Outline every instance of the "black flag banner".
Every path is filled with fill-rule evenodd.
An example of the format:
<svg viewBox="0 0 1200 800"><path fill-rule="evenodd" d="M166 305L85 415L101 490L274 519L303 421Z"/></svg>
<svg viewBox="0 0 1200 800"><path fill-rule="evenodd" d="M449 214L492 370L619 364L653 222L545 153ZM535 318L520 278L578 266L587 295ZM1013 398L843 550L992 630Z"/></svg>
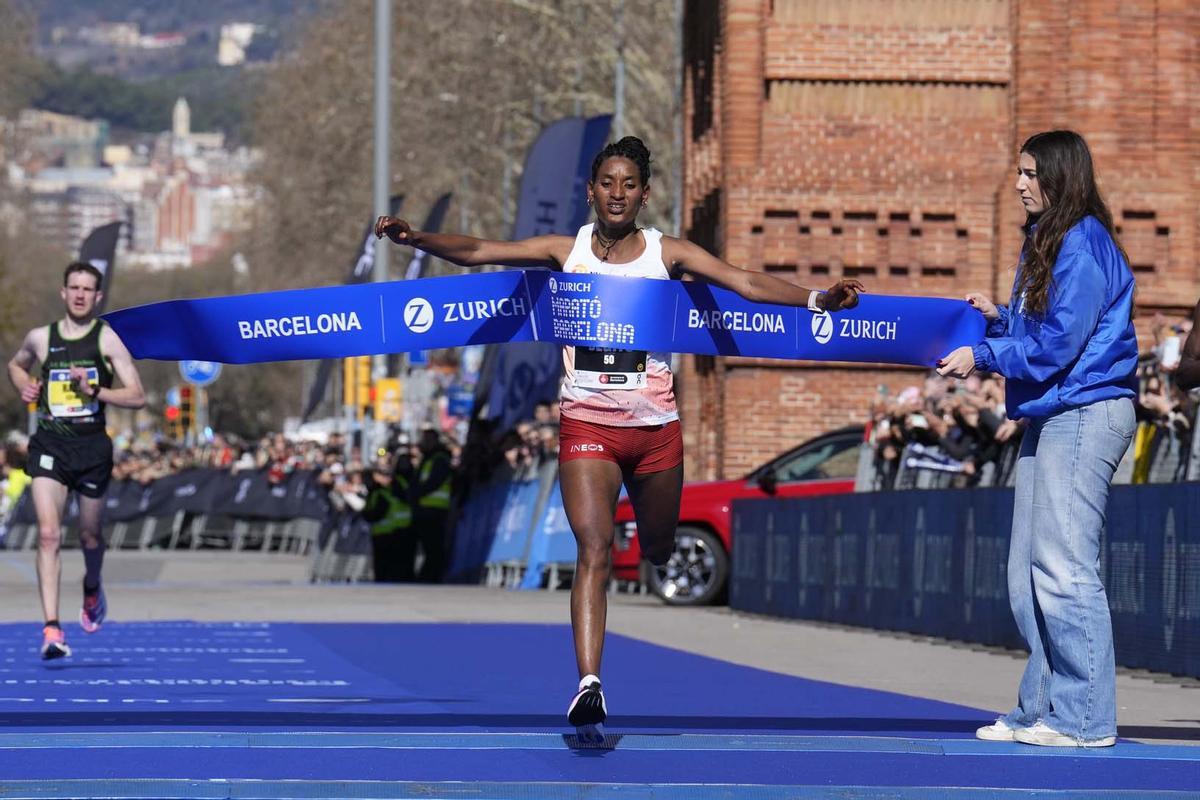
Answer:
<svg viewBox="0 0 1200 800"><path fill-rule="evenodd" d="M370 280L373 272L376 241L374 234L375 220L373 216L368 222L357 250L345 283L350 284L362 283ZM302 417L302 422L308 421L324 397L330 376L337 359L322 359L319 364L311 386L307 402ZM404 195L393 195L389 202L389 211L393 216L398 213L404 201Z"/></svg>
<svg viewBox="0 0 1200 800"><path fill-rule="evenodd" d="M105 303L110 292L115 268L115 253L121 227L123 223L118 221L106 224L93 229L80 245L79 260L90 264L98 269L102 275L101 289L103 293L96 313L103 313Z"/></svg>
<svg viewBox="0 0 1200 800"><path fill-rule="evenodd" d="M544 128L526 156L513 235L514 240L545 234L574 235L588 220L590 209L586 202L586 184L589 179L591 159L604 145L609 133L611 116L603 115L590 118L575 117L559 120ZM521 420L531 416L536 402L556 399L561 371L561 348L551 342L518 342L501 346L490 345L484 356L486 371L491 377L487 385L487 416L495 421L495 432L500 435Z"/></svg>
<svg viewBox="0 0 1200 800"><path fill-rule="evenodd" d="M452 197L452 193L445 193L436 200L420 230L428 232L436 232L440 230ZM419 249L414 249L412 256L407 266L404 279L409 280L419 279L422 275L428 256L426 252Z"/></svg>
<svg viewBox="0 0 1200 800"><path fill-rule="evenodd" d="M438 232L441 227L452 198L452 193L447 192L437 199L431 208L423 224L419 230L429 232ZM404 280L413 280L421 278L428 262L428 253L419 249L414 249L404 275ZM400 371L401 365L400 354L388 354L387 370L389 375L395 375Z"/></svg>

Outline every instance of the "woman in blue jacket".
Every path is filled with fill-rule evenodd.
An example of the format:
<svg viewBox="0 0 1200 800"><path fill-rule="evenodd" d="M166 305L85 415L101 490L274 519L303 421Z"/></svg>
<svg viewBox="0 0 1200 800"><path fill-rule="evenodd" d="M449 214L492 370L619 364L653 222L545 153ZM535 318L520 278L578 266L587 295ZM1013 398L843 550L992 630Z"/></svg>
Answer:
<svg viewBox="0 0 1200 800"><path fill-rule="evenodd" d="M1027 213L1026 236L1009 306L996 305L979 293L966 299L989 320L984 342L956 349L939 362L939 374L963 378L978 370L1005 375L1008 415L1029 420L1018 460L1008 575L1010 603L1019 629L1031 652L1020 684L1016 709L977 731L978 738L1040 745L1100 747L1116 743L1115 665L1110 614L1099 570L1100 544L1110 483L1134 433L1137 345L1133 324L1134 278L1114 231L1112 217L1097 189L1090 152L1083 138L1071 131L1052 131L1031 136L1020 149L1016 188Z"/></svg>

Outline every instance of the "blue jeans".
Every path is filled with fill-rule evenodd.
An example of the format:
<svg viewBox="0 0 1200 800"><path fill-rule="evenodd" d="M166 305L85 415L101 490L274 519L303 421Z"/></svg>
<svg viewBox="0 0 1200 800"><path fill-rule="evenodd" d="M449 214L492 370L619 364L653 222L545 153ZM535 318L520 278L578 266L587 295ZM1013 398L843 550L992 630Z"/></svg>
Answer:
<svg viewBox="0 0 1200 800"><path fill-rule="evenodd" d="M1007 575L1011 608L1020 632L1031 652L1019 688L1017 707L1003 719L1012 728L1028 727L1040 721L1059 732L1084 741L1116 735L1115 664L1111 621L1106 594L1100 575L1100 546L1110 485L1115 471L1131 441L1135 426L1133 400L1123 398L1097 402L1032 421L1023 438L1017 468L1014 513Z"/></svg>

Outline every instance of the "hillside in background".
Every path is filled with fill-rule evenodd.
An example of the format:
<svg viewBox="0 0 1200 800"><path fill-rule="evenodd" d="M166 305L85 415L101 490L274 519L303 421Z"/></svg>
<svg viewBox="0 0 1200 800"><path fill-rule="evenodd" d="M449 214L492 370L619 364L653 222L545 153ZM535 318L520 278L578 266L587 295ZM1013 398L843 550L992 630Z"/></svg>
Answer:
<svg viewBox="0 0 1200 800"><path fill-rule="evenodd" d="M310 12L318 5L317 0L207 0L201 3L190 0L105 0L101 3L91 0L25 0L25 4L36 16L39 27L39 44L48 42L49 33L56 26L75 27L88 26L103 22L136 22L148 33L176 31L231 22L250 22L278 28L286 28L290 20Z"/></svg>
<svg viewBox="0 0 1200 800"><path fill-rule="evenodd" d="M138 81L98 73L84 67L65 70L52 63L39 70L29 104L39 109L91 119L108 120L115 141L121 141L128 134L161 132L170 128L172 109L177 98L186 97L191 109L193 130L223 131L235 141L244 141L248 107L258 75L243 67L224 68L214 66Z"/></svg>
<svg viewBox="0 0 1200 800"><path fill-rule="evenodd" d="M20 0L35 21L34 43L36 55L44 64L29 83L29 103L38 108L76 116L107 119L117 140L128 134L159 132L169 127L171 108L178 97L188 98L195 130L222 130L235 139L244 139L247 103L258 80L258 68L273 60L320 0L211 0L201 3L188 0ZM240 63L223 66L217 62L222 25L253 26L253 36L244 48Z"/></svg>

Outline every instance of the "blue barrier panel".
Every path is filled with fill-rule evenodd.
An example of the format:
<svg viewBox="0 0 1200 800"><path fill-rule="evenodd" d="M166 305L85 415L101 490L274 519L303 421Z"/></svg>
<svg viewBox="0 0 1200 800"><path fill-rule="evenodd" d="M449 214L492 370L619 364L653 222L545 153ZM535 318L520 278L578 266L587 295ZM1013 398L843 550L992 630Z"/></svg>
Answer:
<svg viewBox="0 0 1200 800"><path fill-rule="evenodd" d="M862 532L864 539L862 569L865 589L861 601L861 619L882 616L891 627L901 627L904 613L904 596L901 578L903 520L908 510L907 495L903 493L890 493L877 504L865 508Z"/></svg>
<svg viewBox="0 0 1200 800"><path fill-rule="evenodd" d="M507 494L509 484L506 480L475 487L467 501L460 511L455 529L453 551L447 576L467 580L476 580L490 550Z"/></svg>
<svg viewBox="0 0 1200 800"><path fill-rule="evenodd" d="M541 588L541 582L546 565L554 563L574 563L576 559L576 543L563 504L560 484L555 480L541 515L530 546L528 564L521 585L521 589L534 589Z"/></svg>
<svg viewBox="0 0 1200 800"><path fill-rule="evenodd" d="M766 513L765 520L767 537L764 543L763 554L765 561L763 570L764 588L764 613L780 616L794 616L798 606L796 593L792 590L795 578L795 532L789 528L794 522L780 508L776 501L765 505Z"/></svg>
<svg viewBox="0 0 1200 800"><path fill-rule="evenodd" d="M485 563L499 563L521 561L525 560L533 523L540 485L539 479L510 483L505 496L504 503Z"/></svg>
<svg viewBox="0 0 1200 800"><path fill-rule="evenodd" d="M775 500L763 500L756 503L736 506L732 522L732 541L730 585L730 607L753 613L767 613L765 537L767 515L774 505Z"/></svg>
<svg viewBox="0 0 1200 800"><path fill-rule="evenodd" d="M1200 512L1200 485L1190 483L1115 487L1111 500L1104 563L1104 574L1117 642L1118 664L1161 670L1164 663L1169 671L1200 677L1200 534L1195 523Z"/></svg>
<svg viewBox="0 0 1200 800"><path fill-rule="evenodd" d="M914 632L960 638L964 632L959 609L961 602L961 581L956 580L961 570L962 532L968 496L965 492L950 490L929 492L929 502L916 505L913 522L911 589Z"/></svg>
<svg viewBox="0 0 1200 800"><path fill-rule="evenodd" d="M1007 566L1014 492L1009 488L871 493L813 498L738 500L733 505L733 537L730 606L742 611L898 630L1007 647L1024 647L1009 610ZM1200 483L1115 486L1109 500L1107 529L1102 542L1101 569L1112 615L1118 665L1200 677L1200 525Z"/></svg>
<svg viewBox="0 0 1200 800"><path fill-rule="evenodd" d="M962 596L963 607L962 618L963 630L958 638L1016 648L1022 647L1023 643L1010 611L1007 581L1007 563L1012 521L1013 492L1010 488L985 491L969 491L968 514L963 531L964 549Z"/></svg>
<svg viewBox="0 0 1200 800"><path fill-rule="evenodd" d="M1161 613L1161 597L1148 598L1145 582L1147 559L1147 533L1165 520L1153 510L1154 502L1148 503L1153 519L1140 519L1140 492L1119 493L1120 487L1114 487L1109 508L1102 552L1102 574L1107 592L1115 637L1119 641L1137 643L1130 650L1131 666L1142 667L1159 655L1158 636L1162 631L1143 630L1142 624L1150 599L1156 603L1155 614ZM1160 547L1155 547L1158 565L1162 563L1162 555ZM1144 486L1151 496L1158 494L1152 486Z"/></svg>

